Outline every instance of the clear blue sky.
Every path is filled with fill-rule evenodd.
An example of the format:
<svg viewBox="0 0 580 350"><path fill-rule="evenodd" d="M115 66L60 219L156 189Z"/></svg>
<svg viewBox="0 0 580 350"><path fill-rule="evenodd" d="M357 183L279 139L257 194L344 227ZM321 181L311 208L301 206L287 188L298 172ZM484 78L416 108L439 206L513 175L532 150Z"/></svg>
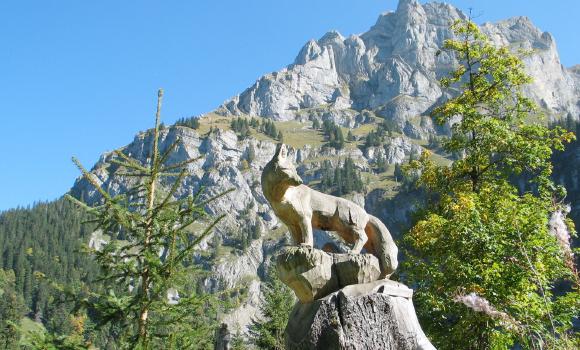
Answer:
<svg viewBox="0 0 580 350"><path fill-rule="evenodd" d="M165 88L163 119L168 124L180 117L195 115L210 111L226 99L248 87L262 74L280 69L292 61L306 40L320 37L328 30L335 29L346 35L366 31L383 11L396 9L397 0L269 0L153 1L139 0L107 1L5 0L0 2L0 150L0 210L59 197L71 187L78 173L69 159L75 154L87 167L91 167L103 151L111 150L129 143L137 132L152 126L157 88ZM460 9L474 8L478 22L497 20L518 15L528 15L541 29L553 33L557 41L564 65L569 66L580 62L577 17L580 12L580 0L449 0Z"/></svg>

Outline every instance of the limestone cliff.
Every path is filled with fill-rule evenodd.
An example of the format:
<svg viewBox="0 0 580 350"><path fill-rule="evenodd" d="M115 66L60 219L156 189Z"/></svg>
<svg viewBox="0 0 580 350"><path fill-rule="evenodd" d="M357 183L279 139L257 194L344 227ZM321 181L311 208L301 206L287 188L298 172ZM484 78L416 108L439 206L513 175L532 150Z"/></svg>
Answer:
<svg viewBox="0 0 580 350"><path fill-rule="evenodd" d="M263 76L253 85L240 94L225 102L219 111L225 115L255 115L280 120L292 120L322 106L333 110L335 114L351 110L359 111L367 109L394 120L403 128L410 117L423 114L445 96L438 83L438 79L449 71L456 60L446 52L436 55L445 40L453 36L448 26L456 19L466 19L465 14L448 4L435 2L422 4L415 0L401 0L396 10L380 15L375 25L363 34L345 37L335 31L329 32L318 40L311 40L301 49L293 63L280 71ZM534 55L525 60L528 72L535 81L525 90L551 113L557 116L569 113L576 117L580 110L578 76L561 66L554 38L549 33L540 31L527 17L518 17L495 23L486 23L481 26L495 43L534 51Z"/></svg>

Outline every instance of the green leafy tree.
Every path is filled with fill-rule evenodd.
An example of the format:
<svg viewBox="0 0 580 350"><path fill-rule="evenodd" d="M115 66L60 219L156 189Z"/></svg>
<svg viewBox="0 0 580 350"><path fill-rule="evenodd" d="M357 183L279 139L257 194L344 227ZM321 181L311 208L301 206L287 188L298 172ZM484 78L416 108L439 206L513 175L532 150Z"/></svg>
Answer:
<svg viewBox="0 0 580 350"><path fill-rule="evenodd" d="M197 294L195 286L190 281L196 270L191 260L193 251L223 216L210 219L204 209L205 205L222 194L203 200L201 191L184 199L175 199L175 193L187 174L187 165L197 159L170 164L165 162L180 143L178 139L163 152L159 150L159 124L161 103L163 94L160 89L158 102L151 154L151 160L144 163L127 155L121 149L114 152L116 158L110 162L120 168L115 174L138 179L136 185L123 194L112 196L100 184L97 178L83 167L78 160L73 159L85 178L101 195L101 205L90 207L70 196L69 198L95 216L95 222L102 231L114 239L99 249L93 250L94 257L102 272L100 278L106 287L103 292L90 292L84 301L91 312L96 314L101 324L108 324L115 330L119 347L140 349L175 348L183 349L211 347L215 317L212 313L216 306L211 297ZM190 230L192 224L200 220L209 224L201 234ZM160 181L163 177L173 180L169 190L162 189ZM115 239L122 232L123 241Z"/></svg>
<svg viewBox="0 0 580 350"><path fill-rule="evenodd" d="M262 321L255 321L250 329L251 336L254 344L261 349L284 350L284 333L290 313L295 303L295 299L292 291L280 281L272 269L269 273L269 281L265 284L264 297L264 302L260 307L262 313L265 319Z"/></svg>
<svg viewBox="0 0 580 350"><path fill-rule="evenodd" d="M521 60L506 47L494 47L472 21L457 21L452 27L456 37L445 42L444 49L454 53L460 63L448 77L441 80L442 86L456 90L456 96L434 110L433 115L438 123L451 123L456 116L462 117L453 123L451 138L442 142L443 150L461 156L449 166L440 166L431 161L428 152L411 162L408 170L419 175L418 182L429 196L428 206L419 214L419 220L406 236L406 260L403 278L416 288L415 302L422 324L437 347L443 349L506 349L516 345L531 349L554 349L577 348L578 342L571 333L573 317L578 315L580 300L577 275L572 264L569 242L551 226L555 213L562 219L562 197L564 190L554 185L550 178L552 169L550 158L553 149L561 149L574 136L559 127L551 129L529 120L537 120L539 113L533 102L522 95L521 86L530 82ZM524 174L530 179L530 191L521 194L509 180ZM570 286L556 293L554 286L560 281L567 281ZM573 234L573 227L560 220L559 229Z"/></svg>

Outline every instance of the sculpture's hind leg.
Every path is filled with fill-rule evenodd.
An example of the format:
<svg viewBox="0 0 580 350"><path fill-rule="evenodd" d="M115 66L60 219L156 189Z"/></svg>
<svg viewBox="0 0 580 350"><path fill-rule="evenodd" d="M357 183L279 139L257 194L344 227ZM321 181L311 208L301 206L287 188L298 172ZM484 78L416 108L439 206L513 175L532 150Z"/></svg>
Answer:
<svg viewBox="0 0 580 350"><path fill-rule="evenodd" d="M287 225L287 226L290 231L293 241L293 243L296 245L300 245L298 244L302 243L302 236L300 227L297 225Z"/></svg>
<svg viewBox="0 0 580 350"><path fill-rule="evenodd" d="M351 248L351 253L359 254L366 243L368 239L368 238L363 228L362 228L355 226L351 226L351 228L353 236L354 244L352 250Z"/></svg>

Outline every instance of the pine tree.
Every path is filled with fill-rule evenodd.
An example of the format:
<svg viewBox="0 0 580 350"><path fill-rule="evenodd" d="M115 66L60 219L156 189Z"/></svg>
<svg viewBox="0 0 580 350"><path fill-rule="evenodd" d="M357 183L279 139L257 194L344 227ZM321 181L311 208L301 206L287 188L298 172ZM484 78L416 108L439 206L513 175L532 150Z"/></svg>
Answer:
<svg viewBox="0 0 580 350"><path fill-rule="evenodd" d="M351 130L349 130L347 135L347 139L350 143L351 142L355 141L355 138Z"/></svg>
<svg viewBox="0 0 580 350"><path fill-rule="evenodd" d="M114 238L122 231L128 243L119 242L114 239L100 250L93 251L97 263L101 266L102 274L100 278L109 288L104 292L91 292L85 302L91 311L97 314L102 324L112 324L119 335L118 341L126 346L139 349L188 347L193 343L210 345L213 332L211 311L212 307L211 298L198 295L187 282L193 271L191 258L192 252L223 216L212 219L206 229L200 233L191 232L190 227L194 222L208 219L204 205L225 193L203 200L201 193L182 199L174 199L175 194L187 173L187 165L197 159L192 159L170 165L164 164L181 140L177 140L162 153L159 149L159 129L161 102L163 94L161 89L158 94L157 110L153 138L151 162L143 163L127 155L121 150L115 151L116 158L110 162L124 170L123 175L142 179L135 186L123 194L112 196L101 186L93 174L89 173L77 160L73 159L87 181L95 187L102 197L102 204L95 207L89 207L73 197L69 198L94 216L99 229ZM159 187L161 178L173 178L173 185L166 191Z"/></svg>
<svg viewBox="0 0 580 350"><path fill-rule="evenodd" d="M250 164L255 160L256 156L255 148L250 144L249 148L248 149L248 161Z"/></svg>
<svg viewBox="0 0 580 350"><path fill-rule="evenodd" d="M246 342L238 330L234 335L233 335L231 343L231 350L244 350L248 349Z"/></svg>
<svg viewBox="0 0 580 350"><path fill-rule="evenodd" d="M258 128L259 126L259 120L256 118L252 117L250 121L250 126L254 128Z"/></svg>
<svg viewBox="0 0 580 350"><path fill-rule="evenodd" d="M394 173L394 177L396 182L401 182L404 178L404 171L403 171L401 166L399 163L395 163Z"/></svg>
<svg viewBox="0 0 580 350"><path fill-rule="evenodd" d="M285 350L284 339L284 331L291 311L295 303L295 299L292 291L280 281L276 275L275 271L270 270L268 275L269 281L265 284L264 297L264 303L259 307L265 319L262 321L254 321L250 328L250 332L253 343L261 349Z"/></svg>
<svg viewBox="0 0 580 350"><path fill-rule="evenodd" d="M338 149L343 149L345 141L343 133L341 128L332 121L327 119L328 120L324 120L322 128L326 139L328 142L327 146L332 147Z"/></svg>
<svg viewBox="0 0 580 350"><path fill-rule="evenodd" d="M185 126L194 129L198 129L200 125L199 118L200 117L191 116L193 117L185 118L181 118L176 121L175 125L180 126Z"/></svg>
<svg viewBox="0 0 580 350"><path fill-rule="evenodd" d="M320 123L318 119L314 119L312 124L312 128L315 130L317 130L321 128Z"/></svg>
<svg viewBox="0 0 580 350"><path fill-rule="evenodd" d="M387 171L388 169L388 164L386 158L383 154L384 153L379 153L376 160L376 168L378 173L382 173Z"/></svg>
<svg viewBox="0 0 580 350"><path fill-rule="evenodd" d="M5 349L13 349L18 348L18 344L20 339L20 323L22 318L24 317L25 309L24 303L21 297L19 296L14 288L15 278L14 273L11 271L6 272L0 269L0 348Z"/></svg>

